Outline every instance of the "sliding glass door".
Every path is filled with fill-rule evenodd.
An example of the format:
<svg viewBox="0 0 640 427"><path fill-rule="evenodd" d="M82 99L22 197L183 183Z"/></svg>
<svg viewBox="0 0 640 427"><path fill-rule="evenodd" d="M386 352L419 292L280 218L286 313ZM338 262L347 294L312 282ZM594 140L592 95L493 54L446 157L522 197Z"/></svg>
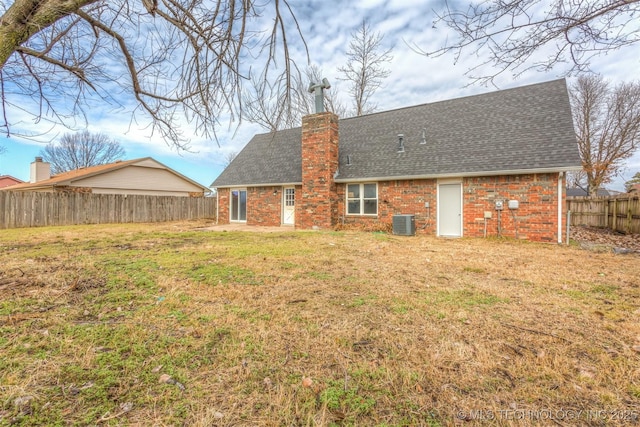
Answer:
<svg viewBox="0 0 640 427"><path fill-rule="evenodd" d="M247 194L246 190L231 190L230 221L246 221L246 208Z"/></svg>

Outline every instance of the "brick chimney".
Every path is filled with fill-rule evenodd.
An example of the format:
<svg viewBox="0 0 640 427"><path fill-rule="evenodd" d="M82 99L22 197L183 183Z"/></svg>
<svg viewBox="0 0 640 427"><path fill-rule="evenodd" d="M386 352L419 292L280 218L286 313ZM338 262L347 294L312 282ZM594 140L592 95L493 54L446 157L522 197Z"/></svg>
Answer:
<svg viewBox="0 0 640 427"><path fill-rule="evenodd" d="M50 179L50 163L43 161L42 157L35 157L35 161L31 163L30 168L30 183L34 183L49 179Z"/></svg>
<svg viewBox="0 0 640 427"><path fill-rule="evenodd" d="M304 229L326 229L331 228L337 223L337 197L334 177L338 168L338 118L335 114L328 112L323 112L302 117L302 183L300 203L296 208L297 217L296 222L297 227Z"/></svg>

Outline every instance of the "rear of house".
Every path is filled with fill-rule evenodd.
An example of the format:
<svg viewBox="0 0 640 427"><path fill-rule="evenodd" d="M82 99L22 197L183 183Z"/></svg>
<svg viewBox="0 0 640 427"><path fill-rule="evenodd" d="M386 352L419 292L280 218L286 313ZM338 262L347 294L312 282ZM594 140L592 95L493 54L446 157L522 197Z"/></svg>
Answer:
<svg viewBox="0 0 640 427"><path fill-rule="evenodd" d="M506 236L537 241L562 241L565 217L565 172L581 168L565 80L544 83L340 120L333 113L319 113L303 117L302 127L255 136L212 184L218 190L218 221L270 226L288 225L303 229L328 229L345 226L387 230L408 220L408 232L454 237Z"/></svg>

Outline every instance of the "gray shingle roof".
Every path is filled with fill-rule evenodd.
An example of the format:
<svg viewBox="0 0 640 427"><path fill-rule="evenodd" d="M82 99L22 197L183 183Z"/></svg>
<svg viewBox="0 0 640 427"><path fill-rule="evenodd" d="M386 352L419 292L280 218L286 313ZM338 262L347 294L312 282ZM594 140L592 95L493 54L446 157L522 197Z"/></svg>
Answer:
<svg viewBox="0 0 640 427"><path fill-rule="evenodd" d="M301 152L301 127L278 131L274 133L260 134L255 135L216 180L212 183L212 187L261 185L276 184L288 184L301 183L302 179Z"/></svg>
<svg viewBox="0 0 640 427"><path fill-rule="evenodd" d="M581 164L574 132L566 83L562 79L512 89L404 108L346 119L339 120L339 172L336 181L376 180L425 177L488 175L513 172L564 170L579 169ZM256 135L238 155L225 171L212 183L212 187L301 183L301 127L272 133ZM403 134L405 151L398 154L398 134ZM351 165L347 165L347 156L351 157ZM422 144L423 128L426 142Z"/></svg>
<svg viewBox="0 0 640 427"><path fill-rule="evenodd" d="M588 197L588 192L582 188L576 187L567 187L566 190L566 197ZM609 197L611 194L607 189L601 188L596 191L596 197Z"/></svg>

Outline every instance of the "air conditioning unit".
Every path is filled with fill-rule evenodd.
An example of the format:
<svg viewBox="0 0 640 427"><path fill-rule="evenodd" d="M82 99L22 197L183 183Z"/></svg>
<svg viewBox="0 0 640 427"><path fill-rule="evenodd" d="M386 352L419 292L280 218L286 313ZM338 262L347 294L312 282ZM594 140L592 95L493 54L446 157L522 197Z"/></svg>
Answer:
<svg viewBox="0 0 640 427"><path fill-rule="evenodd" d="M393 215L393 235L415 235L415 215Z"/></svg>

